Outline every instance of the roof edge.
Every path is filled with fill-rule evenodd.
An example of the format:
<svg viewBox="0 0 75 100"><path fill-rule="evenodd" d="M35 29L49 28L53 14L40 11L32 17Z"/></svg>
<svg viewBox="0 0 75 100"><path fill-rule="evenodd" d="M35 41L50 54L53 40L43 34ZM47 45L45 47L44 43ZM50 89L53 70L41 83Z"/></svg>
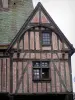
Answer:
<svg viewBox="0 0 75 100"><path fill-rule="evenodd" d="M38 2L38 3L35 8L31 13L30 15L25 22L19 31L10 44L7 50L8 52L9 50L16 41L18 37L24 30L24 27L25 29L28 23L34 14L36 10L37 11L38 8L41 7L43 11L44 11L48 18L53 24L55 28L55 30L56 28L59 34L60 36L61 34L61 38L62 36L64 40L70 48L71 52L71 54L72 56L75 51L75 48L73 46L66 37L57 25L49 14L45 9L41 3L42 2Z"/></svg>

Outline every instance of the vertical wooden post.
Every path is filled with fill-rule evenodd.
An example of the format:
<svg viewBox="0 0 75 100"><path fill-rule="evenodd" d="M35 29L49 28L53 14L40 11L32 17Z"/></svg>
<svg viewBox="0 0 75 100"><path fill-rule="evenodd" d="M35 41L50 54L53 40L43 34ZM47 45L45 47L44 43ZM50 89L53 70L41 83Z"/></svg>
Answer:
<svg viewBox="0 0 75 100"><path fill-rule="evenodd" d="M61 73L61 71L60 60L59 61L59 72ZM62 92L62 88L61 81L60 82L60 92ZM60 73L60 77L59 78L61 77L61 75ZM60 80L60 79L59 79L59 80Z"/></svg>
<svg viewBox="0 0 75 100"><path fill-rule="evenodd" d="M66 77L66 69L65 60L64 63L64 81L67 88Z"/></svg>
<svg viewBox="0 0 75 100"><path fill-rule="evenodd" d="M22 93L24 93L24 78L23 76L22 83ZM22 74L23 72L24 66L24 62L22 60Z"/></svg>
<svg viewBox="0 0 75 100"><path fill-rule="evenodd" d="M23 38L23 52L24 50L24 36Z"/></svg>
<svg viewBox="0 0 75 100"><path fill-rule="evenodd" d="M1 93L2 91L3 87L2 83L3 85L2 79L3 74L2 76L2 74L3 70L2 72L3 64L3 59L1 59Z"/></svg>
<svg viewBox="0 0 75 100"><path fill-rule="evenodd" d="M72 80L72 72L71 61L71 55L69 53L69 58L68 62L69 68L70 80L70 84L71 90L73 93L73 89Z"/></svg>
<svg viewBox="0 0 75 100"><path fill-rule="evenodd" d="M10 54L10 93L14 92L13 91L13 62L12 58L13 54Z"/></svg>
<svg viewBox="0 0 75 100"><path fill-rule="evenodd" d="M56 71L54 67L54 81L55 93L56 91ZM53 49L53 43L51 46L51 61L53 58L53 51L52 53ZM54 65L53 64L53 66L54 66Z"/></svg>
<svg viewBox="0 0 75 100"><path fill-rule="evenodd" d="M7 91L7 58L6 60L6 93Z"/></svg>
<svg viewBox="0 0 75 100"><path fill-rule="evenodd" d="M39 27L39 39L41 40L41 32L41 27ZM40 50L42 50L42 41L41 41L40 42ZM41 82L41 90L43 93L42 81ZM42 58L41 53L40 52L40 62ZM41 15L40 16L41 18ZM42 72L41 71L41 73L42 73ZM42 77L42 76L41 75L41 77Z"/></svg>
<svg viewBox="0 0 75 100"><path fill-rule="evenodd" d="M27 92L29 92L29 69L27 65ZM28 41L29 45L28 49L30 50L30 32L28 30ZM29 59L30 57L30 51L29 53Z"/></svg>
<svg viewBox="0 0 75 100"><path fill-rule="evenodd" d="M19 74L18 69L18 60L16 63L16 88L18 84L18 72Z"/></svg>

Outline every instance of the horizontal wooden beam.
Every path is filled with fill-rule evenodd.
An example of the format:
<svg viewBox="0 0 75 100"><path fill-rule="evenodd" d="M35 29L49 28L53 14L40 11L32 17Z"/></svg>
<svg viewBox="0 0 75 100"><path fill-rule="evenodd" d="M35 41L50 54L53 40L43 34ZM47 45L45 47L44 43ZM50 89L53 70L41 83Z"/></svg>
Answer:
<svg viewBox="0 0 75 100"><path fill-rule="evenodd" d="M50 50L31 50L33 49L28 50L24 50L18 49L20 50L14 49L10 51L13 53L18 53L16 52L20 53L24 53L22 52L29 53L45 53L43 52L48 53L59 53L63 52L68 53L70 51L68 50L52 50L54 51Z"/></svg>
<svg viewBox="0 0 75 100"><path fill-rule="evenodd" d="M52 25L50 23L29 23L29 26L35 29L37 27L39 28L41 26L41 27L45 27L46 28L46 27L50 27L48 28L50 30L49 28L52 28ZM45 26L47 26L45 27Z"/></svg>
<svg viewBox="0 0 75 100"><path fill-rule="evenodd" d="M9 56L0 56L0 58L9 58Z"/></svg>
<svg viewBox="0 0 75 100"><path fill-rule="evenodd" d="M52 93L48 92L44 93L38 92L36 93L12 93L8 95L15 95L13 96L20 95L36 95L34 94L39 95L44 95L48 94L51 95L49 94L54 95L68 95L66 94L70 95L74 95L73 94L72 92L58 92L60 93L54 92L50 92Z"/></svg>
<svg viewBox="0 0 75 100"><path fill-rule="evenodd" d="M38 59L32 58L34 59L30 58L32 59L28 58L13 58L14 63L16 61L28 61L26 60L35 61L39 61L40 59ZM65 60L61 59L53 59L53 62L60 61L68 61L68 59L63 59ZM52 61L49 59L42 59L40 60L43 61Z"/></svg>

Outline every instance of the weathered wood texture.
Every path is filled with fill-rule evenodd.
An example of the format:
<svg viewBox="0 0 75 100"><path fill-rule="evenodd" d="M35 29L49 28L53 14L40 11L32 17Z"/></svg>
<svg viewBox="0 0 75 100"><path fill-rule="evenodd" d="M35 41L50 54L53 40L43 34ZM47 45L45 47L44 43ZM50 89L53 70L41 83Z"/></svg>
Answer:
<svg viewBox="0 0 75 100"><path fill-rule="evenodd" d="M46 27L42 27L36 26L38 27L31 28L27 31L20 37L19 37L17 41L14 45L12 49L13 56L12 57L12 67L13 65L12 71L13 74L11 79L10 75L10 71L9 69L10 63L9 59L0 59L0 91L9 91L13 84L12 94L13 93L42 93L63 92L69 91L70 92L72 91L71 76L71 72L70 67L71 67L69 63L69 56L68 52L65 52L65 50L68 51L69 49L65 42L64 43L63 39L61 40L59 36L52 30ZM51 81L42 81L34 82L32 79L32 61L36 61L35 60L41 61L42 60L46 60L50 61L50 66L49 64L50 71L50 75ZM44 24L46 23L50 24L50 22L44 14L42 11L40 16L39 17L40 12L38 11L30 22L30 26L33 23L40 23ZM50 46L42 46L41 36L41 32L47 30L51 35L51 42ZM9 80L10 80L13 79L12 84ZM11 83L11 85L9 84Z"/></svg>
<svg viewBox="0 0 75 100"><path fill-rule="evenodd" d="M58 50L56 51L60 50L64 50L65 53L65 50L69 50L69 49L65 43L61 43L63 42L59 39L57 39L57 35L53 32L52 33L52 39L51 43L52 41L51 45L49 46L42 46L42 48L39 47L41 47L40 44L41 46L40 42L40 38L39 37L41 33L40 32L36 32L31 31L31 33L29 30L30 38L30 42L29 44L28 36L28 32L25 33L24 38L24 42L22 37L22 41L21 39L18 44L18 41L13 47L14 49L27 50L42 50L40 49L45 50L51 50L51 46L52 44L53 50ZM29 49L29 45L30 43L30 47ZM35 36L34 35L35 32ZM35 38L35 42L34 40ZM45 28L44 29L45 31ZM38 31L39 31L39 30L38 29ZM42 41L41 40L41 42L42 42Z"/></svg>
<svg viewBox="0 0 75 100"><path fill-rule="evenodd" d="M0 58L0 92L10 92L10 59L8 58Z"/></svg>
<svg viewBox="0 0 75 100"><path fill-rule="evenodd" d="M13 66L14 74L13 78L16 78L14 79L13 80L13 92L23 92L28 93L47 92L62 92L71 91L71 87L70 70L68 53L65 53L65 50L69 50L69 49L65 43L58 37L56 33L52 31L52 33L50 32L51 30L47 28L43 27L36 27L34 28L29 30L25 33L24 34L13 47L16 51L13 56L13 61L14 65ZM51 81L45 82L47 81L41 82L36 82L32 81L32 61L34 61L35 60L49 60L50 62L50 73ZM43 12L42 11L40 16L39 17L40 12L38 11L35 15L31 21L31 23L50 23L46 16L45 16ZM42 46L41 36L41 32L47 30L51 35L51 45L47 47L48 46ZM27 67L27 68L23 74L23 72L25 67ZM18 55L17 53L19 53L19 57ZM57 52L54 52L55 51ZM27 63L29 64L26 64Z"/></svg>
<svg viewBox="0 0 75 100"><path fill-rule="evenodd" d="M45 81L41 83L42 82L36 82L32 81L32 61L29 61L27 65L27 62L21 62L17 61L19 62L13 62L13 66L14 64L13 69L13 92L21 93L25 92L23 93L32 93L43 92L41 93L46 92L64 92L68 91L66 90L71 91L69 75L70 75L69 73L68 64L67 66L68 62L64 61L66 62L61 61L60 63L60 67L59 64L59 62L54 62L56 66L56 68L57 68L59 72L61 72L60 74L63 81L66 86L67 90L65 89L63 85L57 72L57 71L54 70L54 67L51 61L50 64L50 68L51 72L50 75L51 79L50 83L49 81L47 82ZM67 72L65 77L65 74L64 67L64 63L66 63L66 70ZM22 70L26 68L27 66L27 70L23 71L25 70ZM56 76L56 80L55 82L55 78ZM54 75L55 72L55 77ZM52 87L52 91L51 89ZM23 69L22 68L23 66Z"/></svg>
<svg viewBox="0 0 75 100"><path fill-rule="evenodd" d="M63 44L61 40L57 36L53 31L52 34L52 41L51 45L47 47L42 47L41 49L40 39L40 37L39 39L41 33L39 32L31 31L29 31L25 33L24 38L21 39L20 42L15 44L13 48L17 49L14 54L13 57L13 73L14 71L13 76L14 74L13 79L14 77L13 82L13 92L15 92L15 91L19 93L23 92L27 93L30 92L28 93L47 92L62 92L71 91L70 74L71 73L70 70L69 62L68 53L66 53L65 52L66 47L65 49L66 46L68 50L68 48L65 43ZM43 83L39 82L36 82L32 81L32 61L37 60L41 60L39 59L43 60L47 60L50 61L50 67L49 65L50 69L51 81L45 82L47 81L41 82ZM23 70L25 67L26 66L27 68L24 74L23 74ZM65 53L63 58L63 52L64 50L64 54ZM18 53L19 51L19 56L19 58L17 53ZM30 38L30 41L27 39ZM22 51L20 53L19 50L20 50ZM27 67L26 64L26 63L28 63ZM20 82L20 84L16 84L18 83ZM30 34L29 36L27 35ZM17 48L18 46L18 50ZM50 49L50 53L49 51ZM63 51L60 51L62 50L63 50ZM23 77L21 76L23 75ZM62 82L63 80L63 84ZM57 52L54 52L55 51Z"/></svg>

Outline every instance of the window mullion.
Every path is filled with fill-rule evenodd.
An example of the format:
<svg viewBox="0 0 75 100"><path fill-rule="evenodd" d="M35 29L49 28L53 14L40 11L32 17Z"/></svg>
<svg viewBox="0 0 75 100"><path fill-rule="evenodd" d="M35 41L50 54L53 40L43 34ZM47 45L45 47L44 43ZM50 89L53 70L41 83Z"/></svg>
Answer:
<svg viewBox="0 0 75 100"><path fill-rule="evenodd" d="M41 80L42 78L42 67L41 69Z"/></svg>
<svg viewBox="0 0 75 100"><path fill-rule="evenodd" d="M40 72L41 76L41 80L42 78L42 62L40 62L40 68L41 72L40 70L41 74Z"/></svg>

